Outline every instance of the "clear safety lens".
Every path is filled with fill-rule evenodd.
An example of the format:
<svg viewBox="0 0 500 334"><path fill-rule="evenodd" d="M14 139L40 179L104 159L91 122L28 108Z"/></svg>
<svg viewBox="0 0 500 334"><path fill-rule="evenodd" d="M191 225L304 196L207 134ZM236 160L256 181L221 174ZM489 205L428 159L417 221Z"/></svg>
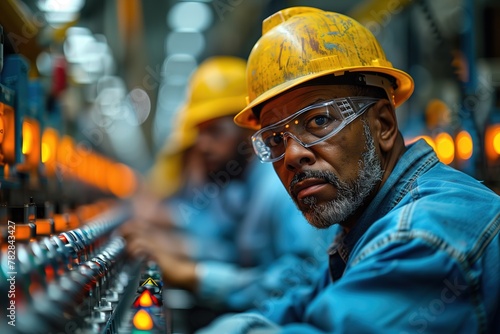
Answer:
<svg viewBox="0 0 500 334"><path fill-rule="evenodd" d="M379 100L379 99L368 97L344 97L323 102L311 105L293 114L281 121L261 129L252 136L252 141L254 149L259 158L263 162L274 162L280 160L284 155L286 147L286 142L289 136L305 147L310 147L331 137L337 133Z"/></svg>

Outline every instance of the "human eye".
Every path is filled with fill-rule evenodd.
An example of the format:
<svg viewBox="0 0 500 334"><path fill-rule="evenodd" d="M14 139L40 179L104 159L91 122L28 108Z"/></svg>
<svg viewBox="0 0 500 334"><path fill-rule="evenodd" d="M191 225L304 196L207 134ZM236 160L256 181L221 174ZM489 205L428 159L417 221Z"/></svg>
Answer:
<svg viewBox="0 0 500 334"><path fill-rule="evenodd" d="M311 121L310 120L311 126L323 127L327 125L329 123L330 119L328 116L324 115L317 115L319 116L315 116Z"/></svg>
<svg viewBox="0 0 500 334"><path fill-rule="evenodd" d="M267 134L263 134L263 140L266 146L267 146L271 148L281 145L283 141L283 133L271 132Z"/></svg>
<svg viewBox="0 0 500 334"><path fill-rule="evenodd" d="M330 106L321 106L321 107L313 109L304 114L300 123L301 123L305 131L319 138L324 136L333 131L340 125L342 121L342 117L335 109Z"/></svg>
<svg viewBox="0 0 500 334"><path fill-rule="evenodd" d="M306 119L305 120L304 124L307 130L323 129L328 127L337 120L333 117L327 112L322 111L318 112L317 111L313 111L308 114Z"/></svg>

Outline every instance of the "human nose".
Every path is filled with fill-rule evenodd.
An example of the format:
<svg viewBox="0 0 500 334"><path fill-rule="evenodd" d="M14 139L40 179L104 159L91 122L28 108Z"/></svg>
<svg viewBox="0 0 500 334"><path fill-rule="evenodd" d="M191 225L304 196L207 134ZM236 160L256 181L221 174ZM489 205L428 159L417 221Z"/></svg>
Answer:
<svg viewBox="0 0 500 334"><path fill-rule="evenodd" d="M294 136L290 134L284 134L284 144L285 148L284 157L284 162L288 170L293 171L299 170L305 165L311 165L316 161L314 153L308 148L304 147L302 143Z"/></svg>

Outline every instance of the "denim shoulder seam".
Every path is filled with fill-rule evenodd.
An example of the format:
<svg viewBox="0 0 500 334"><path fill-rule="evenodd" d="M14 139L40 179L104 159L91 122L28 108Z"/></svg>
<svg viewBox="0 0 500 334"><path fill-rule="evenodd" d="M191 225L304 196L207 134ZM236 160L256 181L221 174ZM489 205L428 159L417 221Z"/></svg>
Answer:
<svg viewBox="0 0 500 334"><path fill-rule="evenodd" d="M398 220L397 229L399 231L409 231L411 226L411 219L415 206L415 202L413 201L407 205L403 207L403 208L400 219ZM418 187L413 189L410 192L412 199L418 198L418 192L419 194Z"/></svg>
<svg viewBox="0 0 500 334"><path fill-rule="evenodd" d="M472 249L469 254L469 262L474 263L482 256L485 250L490 243L500 232L500 211L496 216L484 230L479 237L477 241Z"/></svg>
<svg viewBox="0 0 500 334"><path fill-rule="evenodd" d="M427 171L432 167L436 165L439 161L436 156L432 156L426 160L419 166L406 183L406 185L399 190L397 196L394 197L391 203L393 207L397 205L401 200L405 196L410 192L416 191L414 185L416 181L421 175L423 173ZM418 190L417 193L418 196Z"/></svg>
<svg viewBox="0 0 500 334"><path fill-rule="evenodd" d="M425 242L428 246L436 250L442 251L449 255L450 258L454 259L460 269L465 280L470 290L471 300L478 323L478 333L487 333L487 318L485 308L480 297L480 292L479 281L471 276L472 262L470 262L470 256L461 252L449 244L442 238L426 231L422 230L411 230L409 231L397 231L387 235L379 240L370 243L355 257L347 264L347 268L353 267L372 254L383 247L391 243L396 243L407 242L411 240L420 239Z"/></svg>

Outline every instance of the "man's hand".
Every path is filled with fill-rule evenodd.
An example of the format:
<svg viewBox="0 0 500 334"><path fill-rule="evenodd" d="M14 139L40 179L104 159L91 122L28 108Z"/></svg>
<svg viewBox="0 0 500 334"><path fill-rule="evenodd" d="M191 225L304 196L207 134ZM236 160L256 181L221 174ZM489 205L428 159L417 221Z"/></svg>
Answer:
<svg viewBox="0 0 500 334"><path fill-rule="evenodd" d="M138 221L147 223L148 226L154 226L165 229L175 227L171 213L167 206L157 197L146 190L142 190L137 192L131 200L131 206L134 219Z"/></svg>
<svg viewBox="0 0 500 334"><path fill-rule="evenodd" d="M178 235L177 238L167 231L152 227L147 229L133 221L129 221L119 230L127 242L127 250L130 255L137 258L151 259L157 263L161 269L163 275L163 279L167 285L174 287L183 288L191 291L195 291L197 286L196 267L196 263L187 258L182 241Z"/></svg>

